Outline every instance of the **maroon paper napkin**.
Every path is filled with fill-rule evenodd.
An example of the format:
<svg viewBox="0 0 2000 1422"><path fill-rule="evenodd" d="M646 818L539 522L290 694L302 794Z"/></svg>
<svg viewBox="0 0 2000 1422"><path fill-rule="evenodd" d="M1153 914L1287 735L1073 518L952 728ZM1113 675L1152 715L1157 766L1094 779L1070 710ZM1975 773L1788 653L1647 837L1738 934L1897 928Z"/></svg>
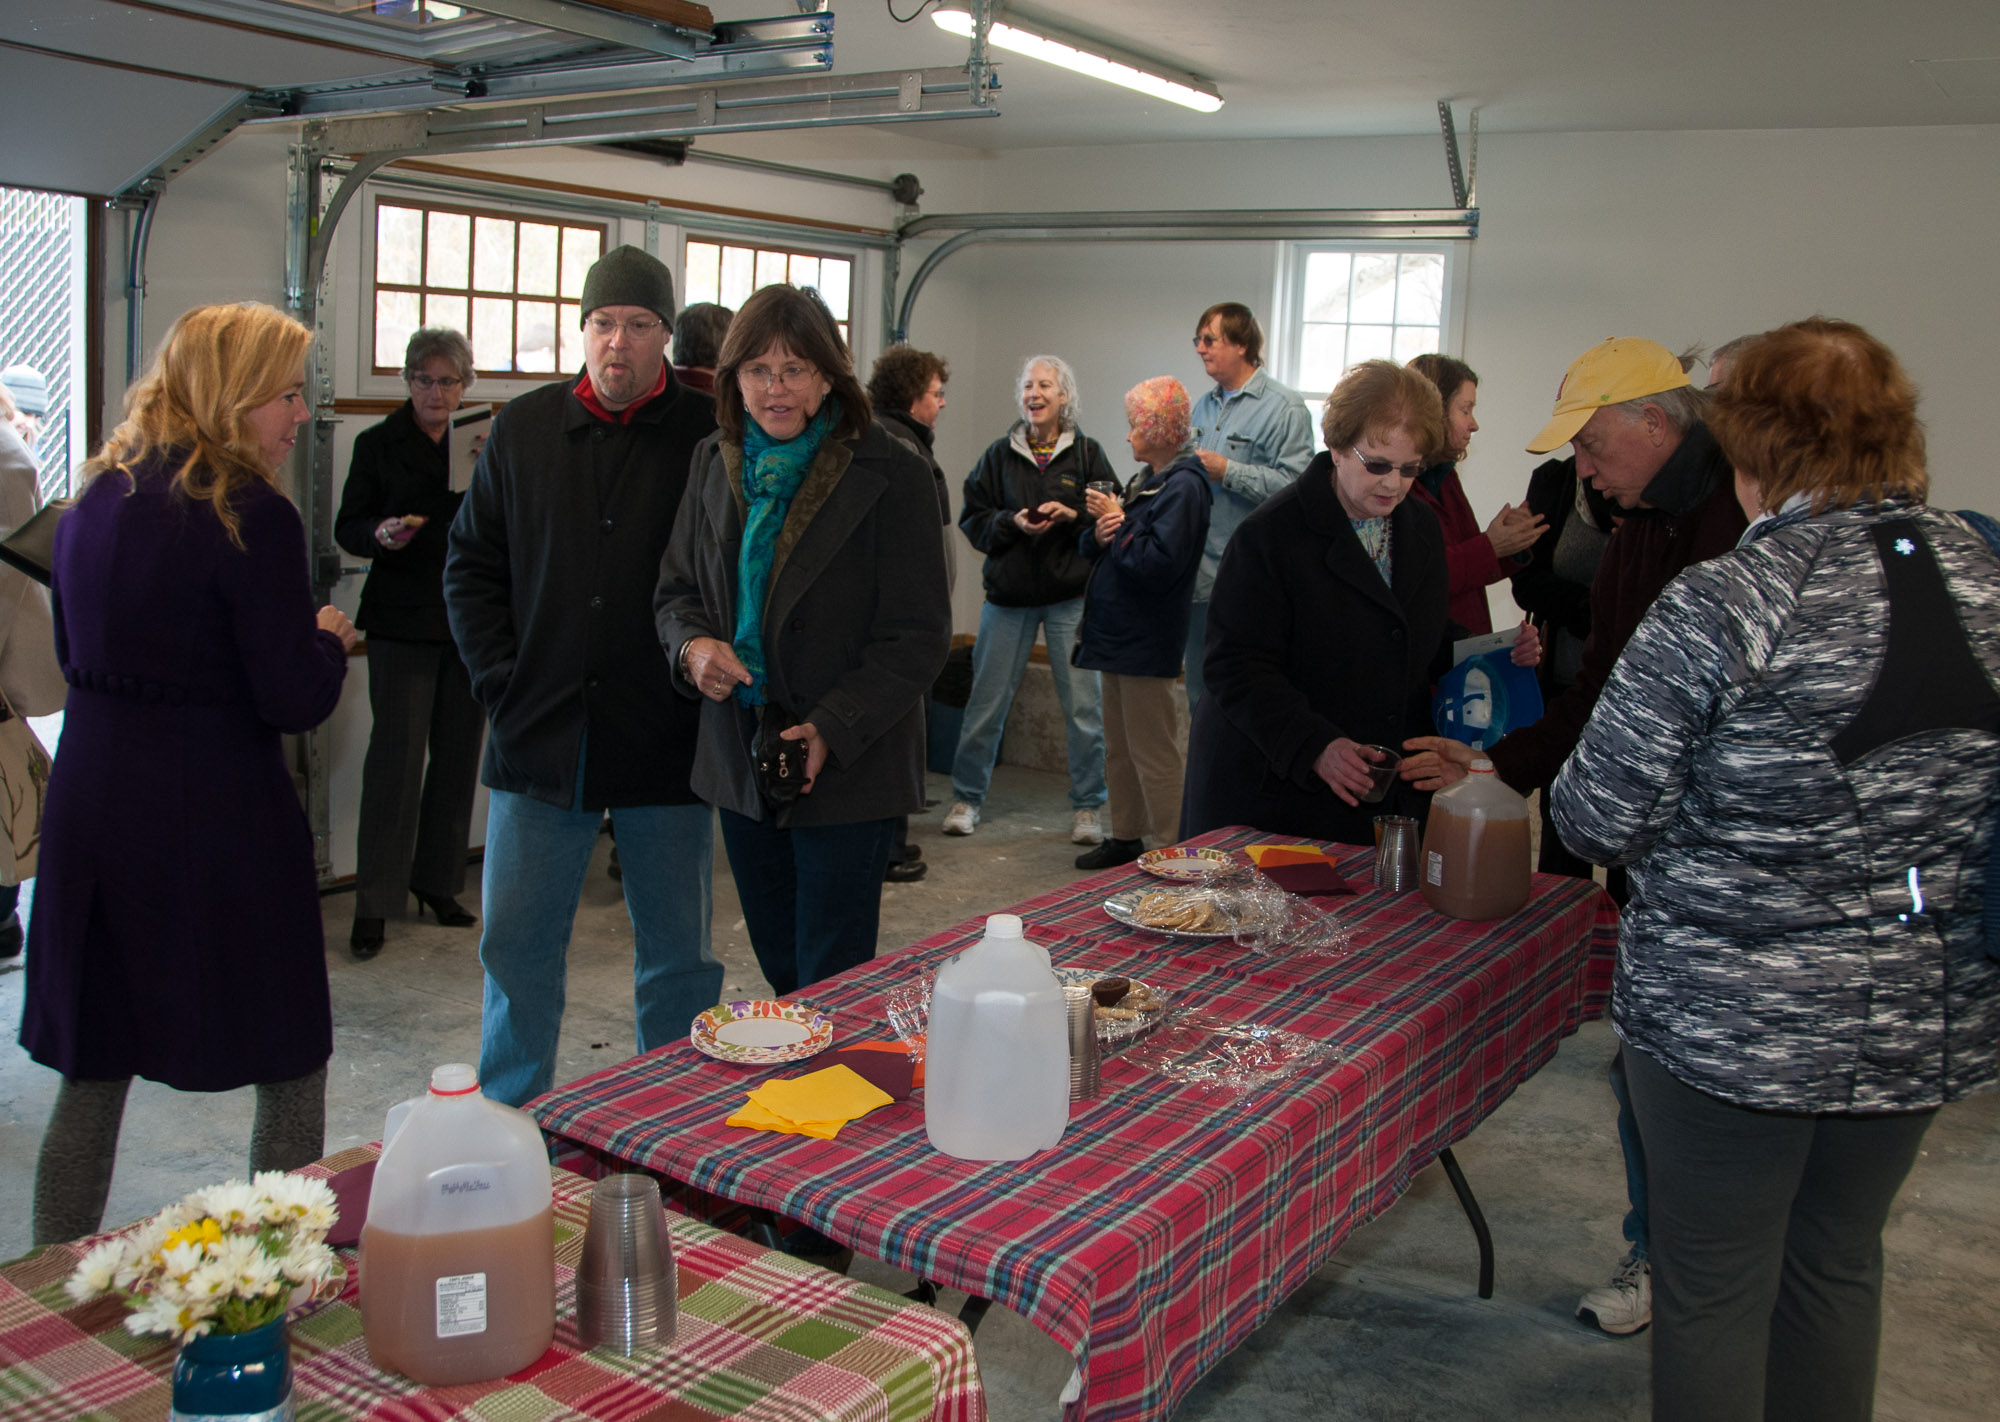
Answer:
<svg viewBox="0 0 2000 1422"><path fill-rule="evenodd" d="M1358 891L1329 863L1306 863L1265 868L1261 871L1274 883L1288 892L1307 897L1350 895Z"/></svg>
<svg viewBox="0 0 2000 1422"><path fill-rule="evenodd" d="M828 1051L813 1061L815 1071L837 1064L846 1066L897 1101L907 1099L913 1088L915 1065L898 1043L897 1051L886 1051L866 1046L851 1046Z"/></svg>
<svg viewBox="0 0 2000 1422"><path fill-rule="evenodd" d="M337 1213L336 1223L329 1232L326 1243L336 1247L358 1243L366 1217L377 1162L372 1160L333 1175L325 1181L335 1196Z"/></svg>

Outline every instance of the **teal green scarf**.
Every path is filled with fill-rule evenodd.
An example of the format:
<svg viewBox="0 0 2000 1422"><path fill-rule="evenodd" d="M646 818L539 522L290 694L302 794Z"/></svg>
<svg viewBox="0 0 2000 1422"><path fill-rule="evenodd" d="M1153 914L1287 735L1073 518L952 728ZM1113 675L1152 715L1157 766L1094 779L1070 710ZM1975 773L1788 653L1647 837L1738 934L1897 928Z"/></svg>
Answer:
<svg viewBox="0 0 2000 1422"><path fill-rule="evenodd" d="M766 667L762 637L763 614L775 559L775 545L793 499L797 494L826 435L842 414L839 399L829 397L809 424L789 441L774 441L753 419L745 418L742 469L743 492L748 508L738 561L738 613L731 649L754 679L735 691L739 704L751 707L765 705Z"/></svg>

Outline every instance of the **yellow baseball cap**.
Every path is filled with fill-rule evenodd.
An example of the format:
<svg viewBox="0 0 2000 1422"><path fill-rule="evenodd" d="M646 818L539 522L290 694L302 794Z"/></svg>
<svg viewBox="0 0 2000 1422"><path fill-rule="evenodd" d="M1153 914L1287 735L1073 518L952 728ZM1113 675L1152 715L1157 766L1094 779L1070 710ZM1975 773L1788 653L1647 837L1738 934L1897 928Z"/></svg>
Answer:
<svg viewBox="0 0 2000 1422"><path fill-rule="evenodd" d="M1655 342L1641 338L1610 338L1584 352L1567 369L1554 406L1553 417L1526 447L1529 453L1547 453L1570 441L1599 408L1691 385L1691 381L1674 354Z"/></svg>

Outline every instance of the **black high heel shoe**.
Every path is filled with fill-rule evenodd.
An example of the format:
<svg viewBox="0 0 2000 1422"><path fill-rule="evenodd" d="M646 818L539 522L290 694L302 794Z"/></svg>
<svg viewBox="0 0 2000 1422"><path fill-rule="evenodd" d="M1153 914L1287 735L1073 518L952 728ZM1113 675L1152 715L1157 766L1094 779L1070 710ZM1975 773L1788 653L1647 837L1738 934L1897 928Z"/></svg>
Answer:
<svg viewBox="0 0 2000 1422"><path fill-rule="evenodd" d="M420 919L425 908L429 909L442 927L466 927L476 924L477 918L448 895L435 896L419 893L413 893L419 904L418 915Z"/></svg>
<svg viewBox="0 0 2000 1422"><path fill-rule="evenodd" d="M350 946L353 958L363 961L371 959L379 953L385 942L385 920L381 918L358 918L354 920L350 936Z"/></svg>

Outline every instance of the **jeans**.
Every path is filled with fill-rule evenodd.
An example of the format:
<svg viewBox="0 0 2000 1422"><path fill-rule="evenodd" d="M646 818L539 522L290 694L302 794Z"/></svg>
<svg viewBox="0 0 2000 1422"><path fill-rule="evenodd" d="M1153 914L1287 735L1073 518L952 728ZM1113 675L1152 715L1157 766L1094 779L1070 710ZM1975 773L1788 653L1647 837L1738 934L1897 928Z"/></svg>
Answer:
<svg viewBox="0 0 2000 1422"><path fill-rule="evenodd" d="M1209 608L1208 602L1197 600L1191 604L1189 626L1184 655L1184 676L1190 719L1194 710L1205 690L1203 667L1204 648Z"/></svg>
<svg viewBox="0 0 2000 1422"><path fill-rule="evenodd" d="M1646 1155L1633 1107L1627 1078L1625 1049L1621 1042L1608 1068L1609 1080L1618 1106L1617 1127L1625 1171L1629 1208L1623 1220L1623 1234L1629 1245L1631 1256L1643 1260L1649 1256L1649 1242Z"/></svg>
<svg viewBox="0 0 2000 1422"><path fill-rule="evenodd" d="M1069 660L1083 613L1082 597L1044 607L1016 608L984 603L974 651L973 684L964 714L952 775L955 799L975 806L983 804L1011 704L1027 664L1039 627L1043 630L1057 694L1066 717L1071 808L1075 810L1100 808L1107 800L1098 673L1074 667Z"/></svg>
<svg viewBox="0 0 2000 1422"><path fill-rule="evenodd" d="M1744 1108L1715 1098L1678 1080L1650 1054L1628 1048L1625 1073L1647 1147L1653 1237L1653 1416L1656 1422L1866 1422L1873 1412L1880 1334L1884 1228L1891 1206L1919 1151L1935 1109L1870 1115L1794 1114Z"/></svg>
<svg viewBox="0 0 2000 1422"><path fill-rule="evenodd" d="M886 819L839 825L779 828L768 816L761 821L725 809L719 812L724 843L755 955L776 996L783 997L872 959L876 951L883 876L898 821Z"/></svg>
<svg viewBox="0 0 2000 1422"><path fill-rule="evenodd" d="M520 793L490 791L482 897L484 923L480 951L485 980L479 1072L484 1095L515 1107L551 1089L565 1000L566 960L573 922L604 811L597 808L559 809ZM685 1037L695 1016L718 1002L723 970L709 949L712 896L713 811L704 804L614 808L610 812L617 838L625 899L634 929L634 989L637 1047L643 1053Z"/></svg>

